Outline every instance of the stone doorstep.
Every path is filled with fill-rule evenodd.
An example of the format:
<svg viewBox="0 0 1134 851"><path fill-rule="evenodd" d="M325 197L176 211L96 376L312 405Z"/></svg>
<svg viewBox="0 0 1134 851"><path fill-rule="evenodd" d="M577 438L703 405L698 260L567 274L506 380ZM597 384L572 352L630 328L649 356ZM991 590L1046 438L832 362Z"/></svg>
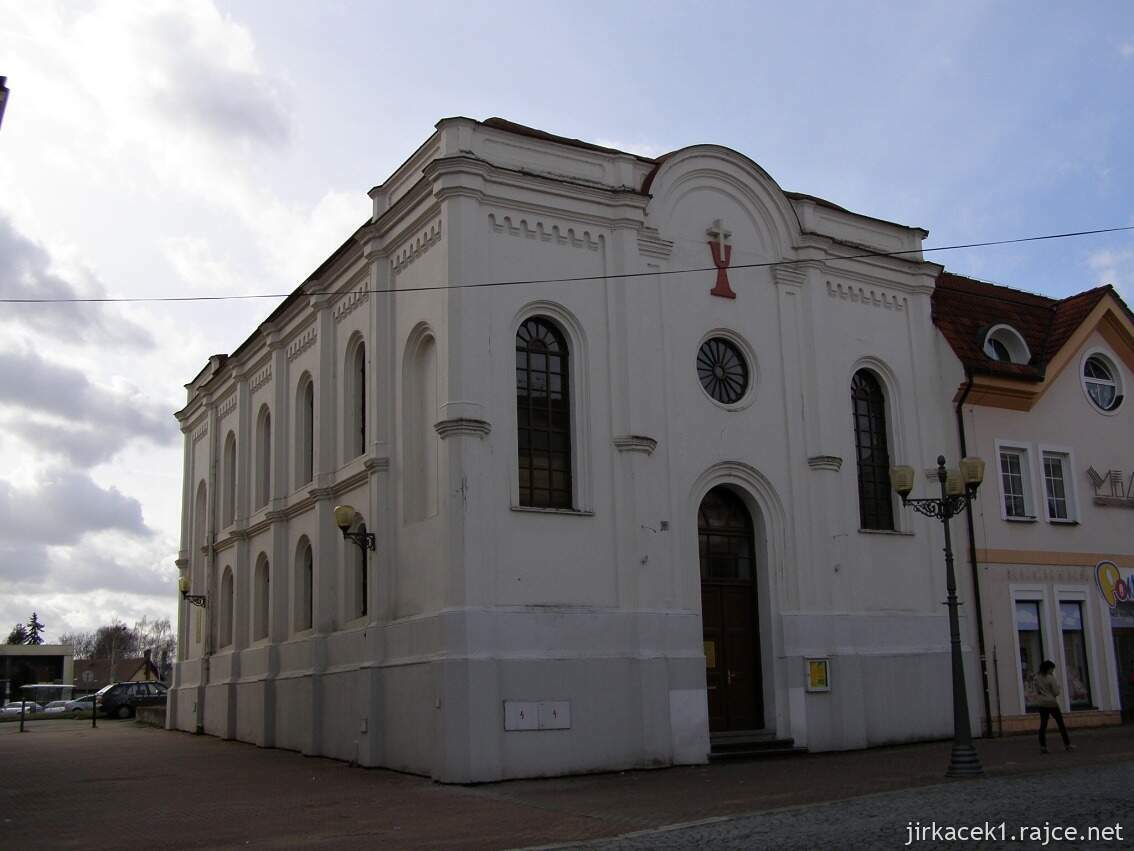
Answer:
<svg viewBox="0 0 1134 851"><path fill-rule="evenodd" d="M1101 710L1082 710L1065 713L1063 717L1068 729L1081 728L1094 728L1119 725L1122 723L1120 710L1105 711ZM993 731L1009 735L1035 733L1039 728L1039 714L1037 712L1024 715L1005 716L993 719ZM1049 722L1049 730L1058 728L1053 722Z"/></svg>

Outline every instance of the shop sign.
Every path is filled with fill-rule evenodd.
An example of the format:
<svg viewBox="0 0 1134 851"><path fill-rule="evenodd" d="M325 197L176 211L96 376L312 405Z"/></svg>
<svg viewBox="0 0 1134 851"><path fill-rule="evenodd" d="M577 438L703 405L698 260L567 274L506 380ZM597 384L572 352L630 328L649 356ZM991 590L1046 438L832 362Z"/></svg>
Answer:
<svg viewBox="0 0 1134 851"><path fill-rule="evenodd" d="M827 692L831 691L830 676L830 658L809 658L805 660L807 680L806 691L811 692Z"/></svg>
<svg viewBox="0 0 1134 851"><path fill-rule="evenodd" d="M1134 473L1127 479L1121 470L1108 470L1105 474L1101 474L1091 466L1086 473L1094 489L1094 503L1100 505L1134 508Z"/></svg>
<svg viewBox="0 0 1134 851"><path fill-rule="evenodd" d="M1101 593L1108 606L1113 612L1117 607L1118 603L1134 601L1134 569L1126 568L1119 568L1113 561L1103 560L1096 565L1096 582Z"/></svg>

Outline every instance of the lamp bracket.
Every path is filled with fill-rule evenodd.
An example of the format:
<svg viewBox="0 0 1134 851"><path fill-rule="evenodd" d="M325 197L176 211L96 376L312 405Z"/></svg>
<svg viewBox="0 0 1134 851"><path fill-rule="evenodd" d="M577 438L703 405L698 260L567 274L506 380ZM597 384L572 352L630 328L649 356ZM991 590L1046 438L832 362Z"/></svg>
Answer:
<svg viewBox="0 0 1134 851"><path fill-rule="evenodd" d="M343 530L344 539L351 540L364 550L376 551L376 535L372 532L355 532Z"/></svg>

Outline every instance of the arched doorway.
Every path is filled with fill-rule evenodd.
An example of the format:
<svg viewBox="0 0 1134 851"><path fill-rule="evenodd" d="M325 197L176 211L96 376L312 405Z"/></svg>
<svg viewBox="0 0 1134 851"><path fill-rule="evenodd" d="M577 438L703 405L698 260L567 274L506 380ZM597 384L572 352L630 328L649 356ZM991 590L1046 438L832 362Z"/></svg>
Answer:
<svg viewBox="0 0 1134 851"><path fill-rule="evenodd" d="M763 729L765 723L759 647L755 543L752 518L742 499L730 488L718 486L709 491L702 500L698 513L700 572L709 720L710 732Z"/></svg>

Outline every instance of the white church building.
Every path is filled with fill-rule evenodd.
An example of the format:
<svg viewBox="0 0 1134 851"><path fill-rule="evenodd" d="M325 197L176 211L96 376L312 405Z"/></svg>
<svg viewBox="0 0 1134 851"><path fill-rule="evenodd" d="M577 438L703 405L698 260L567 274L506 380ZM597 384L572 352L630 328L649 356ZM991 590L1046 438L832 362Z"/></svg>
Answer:
<svg viewBox="0 0 1134 851"><path fill-rule="evenodd" d="M947 736L952 732L951 673L940 523L904 510L889 488L889 464L932 467L939 452L956 461L955 376L940 367L930 304L940 268L919 253L927 232L851 212L813 196L786 192L752 160L728 148L698 144L653 160L492 119L449 118L371 195L374 214L229 356L215 355L192 382L178 419L185 437L179 652L168 708L168 726L461 782L702 762L731 737L778 740L817 752ZM971 715L979 730L981 693L972 622L961 608ZM335 507L354 508L350 540L336 526ZM971 599L971 577L959 570L961 601ZM936 483L922 478L913 495L930 495Z"/></svg>

